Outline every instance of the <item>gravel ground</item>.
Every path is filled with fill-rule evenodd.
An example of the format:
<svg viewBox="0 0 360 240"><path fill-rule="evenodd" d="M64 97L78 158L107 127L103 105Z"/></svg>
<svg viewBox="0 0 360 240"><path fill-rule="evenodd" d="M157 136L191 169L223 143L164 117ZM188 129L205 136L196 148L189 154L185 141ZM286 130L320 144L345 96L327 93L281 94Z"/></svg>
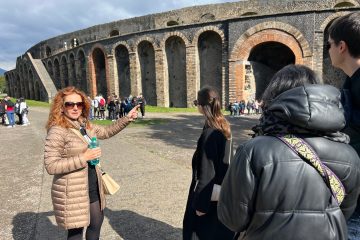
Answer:
<svg viewBox="0 0 360 240"><path fill-rule="evenodd" d="M197 113L170 114L166 113L149 113L145 119L166 119L163 124L143 126L128 127L119 134L110 139L100 142L103 154L101 159L103 168L121 185L121 190L116 194L107 198L107 207L105 211L105 218L101 234L101 239L124 239L128 240L149 239L181 239L182 219L186 202L187 194L191 178L191 158L196 146L196 142L202 130L203 118ZM33 107L29 116L31 124L25 127L19 126L10 129L0 125L1 169L5 170L0 177L0 201L2 205L0 212L0 239L30 240L35 239L66 239L66 232L56 226L51 203L50 191L52 179L43 168L43 149L46 132L44 128L48 113L47 109ZM251 116L236 118L228 118L231 123L235 145L249 139L249 130L257 121L256 117Z"/></svg>

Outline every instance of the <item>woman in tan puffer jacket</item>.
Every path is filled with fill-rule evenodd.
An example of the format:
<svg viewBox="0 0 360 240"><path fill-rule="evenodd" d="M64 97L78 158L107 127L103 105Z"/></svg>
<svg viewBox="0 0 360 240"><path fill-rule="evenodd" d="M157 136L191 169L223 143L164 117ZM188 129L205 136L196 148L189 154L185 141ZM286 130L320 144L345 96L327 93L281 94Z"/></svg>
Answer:
<svg viewBox="0 0 360 240"><path fill-rule="evenodd" d="M100 231L104 216L103 211L105 207L105 199L101 181L101 171L97 165L94 165L89 161L101 157L101 148L89 149L87 138L97 137L99 139L104 139L109 138L118 133L128 125L132 121L137 118L138 105L130 111L127 116L118 120L111 125L104 127L89 123L88 119L90 108L90 103L84 93L74 87L67 87L57 93L53 101L46 128L48 132L45 143L45 151L44 155L45 167L48 173L54 176L51 193L55 216L58 225L68 230L68 240L81 239L84 227L87 227L86 236L86 240L95 239L99 239ZM86 135L85 137L75 133L73 129L80 132L80 128L85 129Z"/></svg>

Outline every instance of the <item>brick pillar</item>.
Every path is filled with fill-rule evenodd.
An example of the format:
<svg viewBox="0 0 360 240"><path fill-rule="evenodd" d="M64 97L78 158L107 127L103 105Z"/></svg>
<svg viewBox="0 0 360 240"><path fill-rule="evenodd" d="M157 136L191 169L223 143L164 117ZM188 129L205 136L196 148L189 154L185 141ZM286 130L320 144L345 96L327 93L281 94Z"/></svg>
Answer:
<svg viewBox="0 0 360 240"><path fill-rule="evenodd" d="M197 77L198 73L197 72L198 62L196 58L197 58L196 49L194 45L188 45L190 46L186 46L186 78L187 84L186 82L187 88L187 107L194 107L193 102L197 97L198 86L197 82Z"/></svg>
<svg viewBox="0 0 360 240"><path fill-rule="evenodd" d="M73 68L72 68L70 60L67 62L68 76L69 86L76 86L76 83L74 79L75 76L73 76Z"/></svg>
<svg viewBox="0 0 360 240"><path fill-rule="evenodd" d="M233 102L237 100L241 100L246 99L244 98L248 96L243 95L245 94L244 89L245 69L245 61L237 61L229 60L229 102Z"/></svg>
<svg viewBox="0 0 360 240"><path fill-rule="evenodd" d="M118 84L114 83L117 81L115 81L114 62L114 55L107 55L106 58L107 58L106 61L107 64L106 69L106 76L108 87L107 85L108 92L108 96L109 96L113 93L118 94Z"/></svg>
<svg viewBox="0 0 360 240"><path fill-rule="evenodd" d="M322 82L323 80L323 51L324 33L321 31L315 31L313 49L313 67L312 69L317 73L321 80Z"/></svg>
<svg viewBox="0 0 360 240"><path fill-rule="evenodd" d="M141 81L140 76L141 78L139 62L138 60L137 53L135 52L129 52L129 56L130 72L130 78L131 84L130 82L131 93L133 96L137 96L141 91Z"/></svg>
<svg viewBox="0 0 360 240"><path fill-rule="evenodd" d="M94 97L97 95L96 78L95 68L94 63L92 57L92 55L88 56L88 75L88 86L89 92L93 98Z"/></svg>
<svg viewBox="0 0 360 240"><path fill-rule="evenodd" d="M156 80L156 88L157 102L157 106L168 107L169 105L168 86L168 82L169 81L165 82L165 73L166 72L164 66L164 53L163 49L159 48L158 48L156 49L155 50L155 60ZM167 94L167 98L165 97Z"/></svg>

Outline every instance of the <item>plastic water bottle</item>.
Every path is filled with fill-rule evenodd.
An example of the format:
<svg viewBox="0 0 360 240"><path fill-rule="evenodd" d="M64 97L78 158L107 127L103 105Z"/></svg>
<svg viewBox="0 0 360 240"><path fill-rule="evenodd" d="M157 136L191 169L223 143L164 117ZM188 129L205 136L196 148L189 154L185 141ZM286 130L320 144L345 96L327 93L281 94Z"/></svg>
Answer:
<svg viewBox="0 0 360 240"><path fill-rule="evenodd" d="M91 149L98 147L99 147L99 143L96 137L92 137L88 147ZM100 160L98 159L100 158L96 158L96 159L91 160L90 159L89 164L94 166L98 164Z"/></svg>

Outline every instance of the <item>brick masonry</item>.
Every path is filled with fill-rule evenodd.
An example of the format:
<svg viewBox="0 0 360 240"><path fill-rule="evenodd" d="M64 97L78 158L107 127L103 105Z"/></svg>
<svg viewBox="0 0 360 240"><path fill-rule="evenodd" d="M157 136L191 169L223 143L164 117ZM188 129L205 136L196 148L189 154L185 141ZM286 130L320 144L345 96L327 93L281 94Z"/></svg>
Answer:
<svg viewBox="0 0 360 240"><path fill-rule="evenodd" d="M327 28L334 19L353 11L359 11L360 0L300 1L282 1L268 0L266 1L245 1L192 7L104 24L62 35L41 42L28 50L33 58L42 60L56 88L61 88L68 84L78 86L93 97L97 94L97 80L106 85L106 95L114 93L120 95L121 84L119 78L122 70L118 66L115 50L120 45L128 50L129 79L130 93L134 95L146 92L156 99L148 99L156 105L169 107L170 101L169 76L177 75L168 71L167 47L166 42L169 38L179 38L185 46L185 62L177 61L186 70L185 79L178 79L186 83L186 106L191 107L198 90L202 87L200 80L217 65L221 66L217 71L221 77L215 81L221 81L219 89L223 104L237 100L250 98L255 90L245 83L246 69L252 50L261 45L275 42L290 49L295 57L294 63L307 65L318 73L326 83L341 86L343 75L331 67L323 46L327 39ZM34 92L44 91L43 80L25 54L17 59L16 68L5 73L9 94L15 97L38 98L51 101L51 97ZM209 35L216 35L221 41L221 55L217 59L221 62L207 61L199 57L211 50ZM93 55L94 51L100 51L104 54L105 74L97 74L96 63ZM139 49L139 45L151 47L155 53L153 58L143 58L139 51L147 53L148 49ZM151 85L145 85L155 76L155 87L148 89ZM256 75L262 72L254 72L248 79L256 79ZM148 72L150 68L145 66L155 66L153 73ZM119 34L110 36L110 32ZM204 70L200 72L200 64ZM202 81L206 84L206 79Z"/></svg>

